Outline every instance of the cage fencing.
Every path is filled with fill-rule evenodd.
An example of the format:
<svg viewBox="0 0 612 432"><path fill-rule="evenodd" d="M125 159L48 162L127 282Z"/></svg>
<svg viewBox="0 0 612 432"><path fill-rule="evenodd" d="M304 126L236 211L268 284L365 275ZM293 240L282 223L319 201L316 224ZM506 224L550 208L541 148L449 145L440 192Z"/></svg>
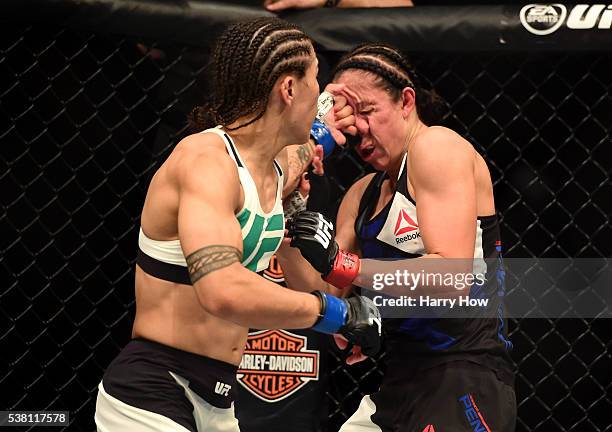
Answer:
<svg viewBox="0 0 612 432"><path fill-rule="evenodd" d="M0 185L2 205L0 320L0 410L70 410L72 430L92 431L97 385L106 367L128 340L134 312L133 275L140 212L149 179L174 145L186 134L186 113L206 96L207 48L110 35L39 23L27 26L10 22L0 29ZM443 122L471 141L489 164L494 183L506 257L612 257L611 198L612 53L519 53L417 54L412 57L420 74L448 102L449 111ZM603 320L513 320L511 324L519 415L518 431L611 431L609 387L611 380L610 333ZM375 390L383 373L381 358L348 368L335 356L330 374L329 405L329 431L334 431L353 412L362 396ZM352 150L339 150L325 163L337 198L367 170ZM331 64L341 53L321 51L321 64Z"/></svg>

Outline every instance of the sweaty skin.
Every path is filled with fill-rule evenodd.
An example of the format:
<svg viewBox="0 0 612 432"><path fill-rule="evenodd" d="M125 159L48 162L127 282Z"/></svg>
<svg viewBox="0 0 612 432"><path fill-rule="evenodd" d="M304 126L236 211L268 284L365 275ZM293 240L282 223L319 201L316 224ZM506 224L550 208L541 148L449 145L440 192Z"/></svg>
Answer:
<svg viewBox="0 0 612 432"><path fill-rule="evenodd" d="M207 254L207 259L196 263L199 273L194 285L177 284L156 278L136 267L136 315L132 335L149 339L183 350L238 365L241 358L249 327L268 328L308 328L316 322L320 309L319 300L310 294L284 289L243 267L237 259L242 253L242 240L240 227L235 216L243 206L244 194L236 166L228 154L221 138L213 134L194 134L182 140L154 176L149 187L141 218L142 229L149 238L156 240L179 240L187 261L194 252ZM289 76L281 77L274 89L265 115L254 124L230 133L255 183L262 210L266 212L273 208L277 187L277 177L273 164L274 157L285 148L286 155L279 158L286 175L296 182L312 158L311 144L286 148L289 142L306 142L309 126L304 127L304 118L314 118L319 90L316 80L317 65L313 55L313 62L302 80ZM209 271L214 264L223 265L220 269ZM293 167L289 167L289 160L297 160Z"/></svg>

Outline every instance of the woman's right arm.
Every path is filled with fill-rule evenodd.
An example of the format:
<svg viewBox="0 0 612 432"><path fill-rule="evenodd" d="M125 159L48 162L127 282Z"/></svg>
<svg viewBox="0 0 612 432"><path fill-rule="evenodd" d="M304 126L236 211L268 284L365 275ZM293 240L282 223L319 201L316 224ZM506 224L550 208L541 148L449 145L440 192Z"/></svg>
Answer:
<svg viewBox="0 0 612 432"><path fill-rule="evenodd" d="M359 296L343 300L321 293L311 294L284 289L247 269L241 263L243 250L240 226L234 213L239 196L238 174L235 166L224 149L212 148L202 152L194 151L195 155L186 155L177 168L179 191L179 210L178 218L179 238L188 267L189 274L199 302L208 313L248 328L309 328L324 333L339 333L374 355L379 350L381 333L379 312L369 299Z"/></svg>
<svg viewBox="0 0 612 432"><path fill-rule="evenodd" d="M320 310L320 303L316 296L282 289L242 266L242 241L241 230L234 213L238 203L240 187L236 168L224 149L208 146L204 153L192 148L186 150L173 170L178 180L179 190L179 210L178 219L179 237L188 266L189 273L200 304L207 312L246 327L269 328L310 328L317 320Z"/></svg>

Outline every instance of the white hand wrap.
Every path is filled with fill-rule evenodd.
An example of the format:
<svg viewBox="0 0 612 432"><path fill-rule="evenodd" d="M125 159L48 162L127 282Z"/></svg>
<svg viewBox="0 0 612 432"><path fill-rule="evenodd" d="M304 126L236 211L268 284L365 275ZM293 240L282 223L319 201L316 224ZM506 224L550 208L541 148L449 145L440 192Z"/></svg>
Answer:
<svg viewBox="0 0 612 432"><path fill-rule="evenodd" d="M334 104L334 99L332 94L325 91L319 95L317 103L317 110L316 119L324 123L325 123L324 118L332 109Z"/></svg>
<svg viewBox="0 0 612 432"><path fill-rule="evenodd" d="M301 211L306 210L306 206L308 197L304 198L298 190L294 191L285 199L283 203L284 213L285 219L291 219L297 213Z"/></svg>

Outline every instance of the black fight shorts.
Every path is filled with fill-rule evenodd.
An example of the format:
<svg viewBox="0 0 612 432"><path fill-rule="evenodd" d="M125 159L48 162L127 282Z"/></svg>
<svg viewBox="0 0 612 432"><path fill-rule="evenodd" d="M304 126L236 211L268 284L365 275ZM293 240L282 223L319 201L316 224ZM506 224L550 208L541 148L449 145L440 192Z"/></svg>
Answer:
<svg viewBox="0 0 612 432"><path fill-rule="evenodd" d="M239 432L238 423L234 415L233 403L236 390L236 366L217 360L183 351L148 340L137 339L130 342L108 368L98 388L95 419L98 432L115 432L119 431L142 432Z"/></svg>
<svg viewBox="0 0 612 432"><path fill-rule="evenodd" d="M342 426L339 432L514 432L516 421L516 400L513 386L507 377L481 365L467 361L461 360L443 364L409 375L396 368L388 370L378 393L363 398L359 407L353 416Z"/></svg>

